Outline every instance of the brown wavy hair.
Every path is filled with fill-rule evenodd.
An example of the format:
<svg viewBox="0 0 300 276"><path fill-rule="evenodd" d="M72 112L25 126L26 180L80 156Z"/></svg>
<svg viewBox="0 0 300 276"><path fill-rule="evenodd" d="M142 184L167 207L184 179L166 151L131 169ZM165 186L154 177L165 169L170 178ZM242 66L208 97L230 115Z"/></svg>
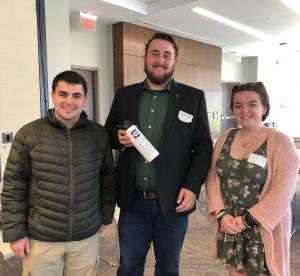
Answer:
<svg viewBox="0 0 300 276"><path fill-rule="evenodd" d="M171 43L175 51L175 57L179 56L178 55L179 50L177 45L173 37L169 34L161 32L158 32L154 34L145 45L145 55L147 55L149 46L151 42L155 39L158 39L167 41Z"/></svg>
<svg viewBox="0 0 300 276"><path fill-rule="evenodd" d="M237 85L232 88L231 100L231 104L230 105L232 111L233 109L233 101L234 95L240 92L248 91L252 91L257 93L259 95L262 105L267 108L267 109L266 113L262 116L262 121L263 121L268 117L270 110L270 103L268 94L264 85L262 82L258 82L254 83L250 82L250 83L241 84Z"/></svg>

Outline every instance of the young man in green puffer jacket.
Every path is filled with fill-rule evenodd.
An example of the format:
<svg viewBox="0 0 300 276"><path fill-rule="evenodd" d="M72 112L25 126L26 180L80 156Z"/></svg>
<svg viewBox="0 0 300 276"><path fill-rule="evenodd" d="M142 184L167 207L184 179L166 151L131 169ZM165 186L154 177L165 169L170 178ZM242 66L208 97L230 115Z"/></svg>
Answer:
<svg viewBox="0 0 300 276"><path fill-rule="evenodd" d="M26 125L19 130L13 142L7 162L4 178L4 184L1 199L2 208L1 219L3 234L3 240L10 243L12 249L17 257L23 258L23 275L70 275L74 276L95 275L98 256L98 234L112 221L115 204L115 186L113 178L114 164L108 136L105 129L100 125L87 119L87 115L83 110L87 100L87 84L83 77L74 71L65 71L55 77L52 84L52 97L54 108L49 110L47 117L36 120Z"/></svg>

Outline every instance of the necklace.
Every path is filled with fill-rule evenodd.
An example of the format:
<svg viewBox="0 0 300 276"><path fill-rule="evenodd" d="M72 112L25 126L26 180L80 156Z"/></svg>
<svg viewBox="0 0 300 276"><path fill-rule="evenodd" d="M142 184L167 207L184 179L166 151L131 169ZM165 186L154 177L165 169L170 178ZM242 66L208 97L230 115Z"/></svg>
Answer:
<svg viewBox="0 0 300 276"><path fill-rule="evenodd" d="M255 141L257 137L261 134L261 130L259 130L258 134L257 134L253 137L247 141L245 141L244 136L242 131L240 131L242 142L241 146L244 148L246 147L254 141Z"/></svg>

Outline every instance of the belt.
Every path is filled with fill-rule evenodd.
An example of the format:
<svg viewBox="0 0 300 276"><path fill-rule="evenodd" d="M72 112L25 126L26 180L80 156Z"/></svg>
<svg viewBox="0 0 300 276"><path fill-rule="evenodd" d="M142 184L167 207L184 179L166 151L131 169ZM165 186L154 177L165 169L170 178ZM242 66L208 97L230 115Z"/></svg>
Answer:
<svg viewBox="0 0 300 276"><path fill-rule="evenodd" d="M158 193L156 192L147 192L135 191L135 195L141 197L145 199L158 199Z"/></svg>

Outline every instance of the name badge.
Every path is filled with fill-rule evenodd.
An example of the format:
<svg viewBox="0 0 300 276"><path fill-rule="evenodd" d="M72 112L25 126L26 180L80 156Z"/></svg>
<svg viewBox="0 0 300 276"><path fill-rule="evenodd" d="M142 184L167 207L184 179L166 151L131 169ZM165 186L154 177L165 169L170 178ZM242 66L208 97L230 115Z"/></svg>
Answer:
<svg viewBox="0 0 300 276"><path fill-rule="evenodd" d="M193 118L193 115L190 114L180 110L178 114L178 119L183 122L187 123L191 123Z"/></svg>
<svg viewBox="0 0 300 276"><path fill-rule="evenodd" d="M252 153L249 155L248 162L249 162L257 165L263 168L267 167L266 166L267 161L266 157L256 154Z"/></svg>

